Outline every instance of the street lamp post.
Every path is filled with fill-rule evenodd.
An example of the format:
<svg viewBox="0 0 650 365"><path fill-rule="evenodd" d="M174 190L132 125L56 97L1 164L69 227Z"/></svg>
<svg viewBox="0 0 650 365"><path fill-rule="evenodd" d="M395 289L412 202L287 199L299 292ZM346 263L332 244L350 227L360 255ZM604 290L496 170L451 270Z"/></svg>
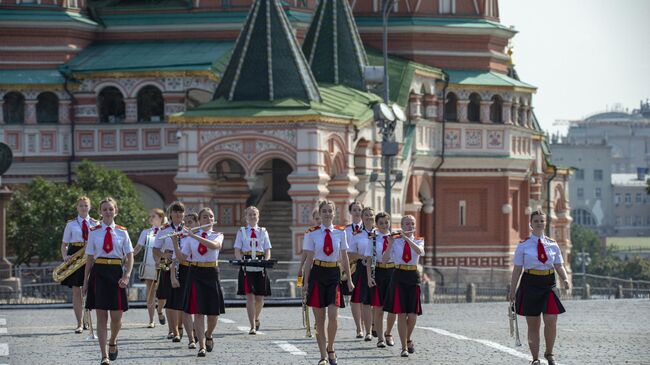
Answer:
<svg viewBox="0 0 650 365"><path fill-rule="evenodd" d="M391 158L397 154L398 147L394 139L394 130L396 121L390 121L386 120L384 124L382 140L382 151L385 179L384 185L385 191L385 212L391 215L391 191L392 187L391 180ZM388 19L394 0L384 0L382 11L383 37L383 59L384 63L383 78L383 94L385 104L389 105L389 89L388 66Z"/></svg>
<svg viewBox="0 0 650 365"><path fill-rule="evenodd" d="M591 259L589 253L584 252L584 246L581 250L581 252L576 255L576 261L581 267L582 274L583 280L583 290L586 290L586 266L587 266L591 263Z"/></svg>

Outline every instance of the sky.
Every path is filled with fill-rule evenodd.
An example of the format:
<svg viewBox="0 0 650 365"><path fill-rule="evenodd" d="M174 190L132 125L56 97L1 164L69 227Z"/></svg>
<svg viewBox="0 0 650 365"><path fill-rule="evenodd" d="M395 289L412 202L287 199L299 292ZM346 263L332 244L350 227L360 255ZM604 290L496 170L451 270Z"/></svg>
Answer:
<svg viewBox="0 0 650 365"><path fill-rule="evenodd" d="M554 125L557 120L575 120L601 111L610 110L618 106L624 109L639 109L639 101L650 98L650 0L499 0L499 7L501 24L514 27L519 32L513 39L514 50L513 59L521 80L539 87L533 98L533 107L542 128L552 133L566 131L566 127Z"/></svg>

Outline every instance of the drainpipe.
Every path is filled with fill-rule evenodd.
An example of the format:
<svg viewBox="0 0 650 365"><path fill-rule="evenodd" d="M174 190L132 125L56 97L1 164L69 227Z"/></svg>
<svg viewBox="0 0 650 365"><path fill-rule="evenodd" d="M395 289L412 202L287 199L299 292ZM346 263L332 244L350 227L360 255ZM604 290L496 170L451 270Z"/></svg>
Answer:
<svg viewBox="0 0 650 365"><path fill-rule="evenodd" d="M550 165L553 169L553 173L547 182L547 218L549 221L546 227L546 235L550 237L550 230L551 224L550 220L551 214L551 183L557 175L557 167L554 165Z"/></svg>
<svg viewBox="0 0 650 365"><path fill-rule="evenodd" d="M71 151L70 156L67 161L67 181L68 185L72 185L72 162L76 159L75 150L75 131L76 123L75 106L78 105L78 101L68 88L68 83L71 81L77 81L73 79L69 70L60 68L59 71L64 78L64 89L67 94L71 100L71 106L69 114L70 120Z"/></svg>
<svg viewBox="0 0 650 365"><path fill-rule="evenodd" d="M444 138L446 126L445 110L446 100L446 93L449 82L449 76L443 69L444 81L445 83L442 92L442 121L441 144L441 150L440 161L438 165L433 168L432 184L434 204L433 219L433 245L432 266L435 266L437 259L437 214L439 210L437 206L438 205L437 192L437 173L441 168L445 161L445 143ZM444 286L444 275L438 269L434 267L434 271L440 276L442 286Z"/></svg>

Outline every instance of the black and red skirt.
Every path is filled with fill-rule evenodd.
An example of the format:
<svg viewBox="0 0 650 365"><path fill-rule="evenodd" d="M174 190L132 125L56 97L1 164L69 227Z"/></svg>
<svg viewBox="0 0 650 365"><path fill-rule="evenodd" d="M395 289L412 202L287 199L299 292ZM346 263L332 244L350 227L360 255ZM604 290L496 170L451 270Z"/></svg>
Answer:
<svg viewBox="0 0 650 365"><path fill-rule="evenodd" d="M118 282L123 273L121 264L106 264L94 263L89 277L85 308L88 309L113 310L127 311L129 308L126 288L120 288Z"/></svg>
<svg viewBox="0 0 650 365"><path fill-rule="evenodd" d="M219 279L219 272L218 267L207 267L191 266L188 272L187 279L187 283L185 287L184 306L184 312L191 314L199 314L213 316L217 316L225 313L225 306L224 299Z"/></svg>
<svg viewBox="0 0 650 365"><path fill-rule="evenodd" d="M314 264L310 272L307 297L307 305L311 307L321 308L325 308L332 304L344 309L345 305L341 289L340 270L338 266L332 267L323 267Z"/></svg>
<svg viewBox="0 0 650 365"><path fill-rule="evenodd" d="M383 307L384 305L385 299L394 269L395 268L385 268L375 267L375 276L374 280L376 285L370 289L371 302L371 306L378 307Z"/></svg>
<svg viewBox="0 0 650 365"><path fill-rule="evenodd" d="M187 278L189 266L183 265L181 263L178 267L178 275L179 287L175 288L171 287L170 296L165 304L165 308L181 311L185 310L184 309L184 305L185 287L187 282ZM170 287L171 285L171 273L170 275Z"/></svg>
<svg viewBox="0 0 650 365"><path fill-rule="evenodd" d="M159 277L158 288L157 286L156 295L157 299L162 300L169 300L171 297L172 288L171 285L171 274L170 270L163 270L162 268Z"/></svg>
<svg viewBox="0 0 650 365"><path fill-rule="evenodd" d="M356 261L356 270L352 275L352 279L355 286L351 294L351 298L350 299L352 303L358 303L367 305L371 305L371 292L368 286L367 271L363 258Z"/></svg>
<svg viewBox="0 0 650 365"><path fill-rule="evenodd" d="M533 275L524 272L521 278L520 284L516 292L516 313L523 316L538 316L542 313L549 314L560 314L566 312L559 298L559 291L556 285L555 278L555 274L545 275Z"/></svg>
<svg viewBox="0 0 650 365"><path fill-rule="evenodd" d="M397 314L413 314L422 315L420 279L418 270L410 270L394 269L386 294L383 309L387 312Z"/></svg>
<svg viewBox="0 0 650 365"><path fill-rule="evenodd" d="M69 286L70 288L75 287L82 287L84 282L85 265L76 270L69 276L61 282L61 285ZM67 251L67 255L70 256L81 250L85 246L76 246L68 245Z"/></svg>
<svg viewBox="0 0 650 365"><path fill-rule="evenodd" d="M245 271L244 267L240 267L238 275L238 286L237 295L242 295L253 294L256 296L271 296L271 289L270 280L265 267L262 271ZM251 258L249 256L244 258Z"/></svg>

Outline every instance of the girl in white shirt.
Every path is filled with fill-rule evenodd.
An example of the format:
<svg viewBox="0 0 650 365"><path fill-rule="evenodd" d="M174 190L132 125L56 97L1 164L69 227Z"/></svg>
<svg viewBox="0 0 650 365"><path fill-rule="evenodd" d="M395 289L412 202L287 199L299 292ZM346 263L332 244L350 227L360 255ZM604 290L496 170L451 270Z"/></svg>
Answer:
<svg viewBox="0 0 650 365"><path fill-rule="evenodd" d="M373 244L371 238L374 234L374 219L375 211L370 207L365 207L362 211L363 222L361 229L354 234L348 252L348 256L356 258L356 268L351 277L355 287L351 294L351 308L357 307L360 314L360 325L364 327L362 334L366 342L372 340L371 329L372 322L371 293L368 283L367 268L368 264L365 254L368 247Z"/></svg>
<svg viewBox="0 0 650 365"><path fill-rule="evenodd" d="M348 205L348 211L351 217L352 222L345 227L346 238L349 246L352 247L354 244L354 235L360 232L363 226L362 213L364 207L362 203L358 201L354 201ZM360 303L351 301L350 307L352 315L356 328L356 338L363 338L362 324L361 322ZM359 257L355 244L354 249L349 249L348 254L351 265L356 268L356 264ZM342 282L343 295L351 295L352 293L347 291L347 278L346 276Z"/></svg>
<svg viewBox="0 0 650 365"><path fill-rule="evenodd" d="M90 230L88 242L86 250L87 260L85 267L83 293L87 294L86 309L96 309L97 323L97 333L102 359L101 364L108 364L118 356L118 350L116 340L121 327L121 321L123 312L128 310L128 303L126 289L129 282L133 264L133 248L126 228L115 224L114 219L118 212L117 202L110 197L102 200L99 207L103 222ZM111 335L108 345L108 352L106 347L107 341L107 324L109 311L111 319Z"/></svg>
<svg viewBox="0 0 650 365"><path fill-rule="evenodd" d="M259 320L261 311L264 304L264 296L271 296L270 280L267 272L265 268L257 267L240 267L238 275L238 295L245 295L247 312L250 324L249 334L254 335L259 328L260 324ZM248 226L242 227L237 233L234 245L235 255L236 259L262 259L269 260L271 257L271 245L268 232L265 228L257 225L259 221L259 211L255 206L251 206L245 209L245 216Z"/></svg>
<svg viewBox="0 0 650 365"><path fill-rule="evenodd" d="M540 365L539 355L540 339L541 315L543 314L545 342L547 346L544 356L550 365L556 364L553 353L553 349L557 330L557 315L566 312L559 298L560 294L556 285L555 272L562 279L566 289L570 288L568 277L563 266L563 259L562 254L556 242L543 234L546 227L546 215L541 211L535 211L530 216L532 231L532 235L520 243L516 248L513 261L513 270L509 296L510 302L514 301L515 309L518 315L526 316L528 331L528 342L534 365Z"/></svg>

